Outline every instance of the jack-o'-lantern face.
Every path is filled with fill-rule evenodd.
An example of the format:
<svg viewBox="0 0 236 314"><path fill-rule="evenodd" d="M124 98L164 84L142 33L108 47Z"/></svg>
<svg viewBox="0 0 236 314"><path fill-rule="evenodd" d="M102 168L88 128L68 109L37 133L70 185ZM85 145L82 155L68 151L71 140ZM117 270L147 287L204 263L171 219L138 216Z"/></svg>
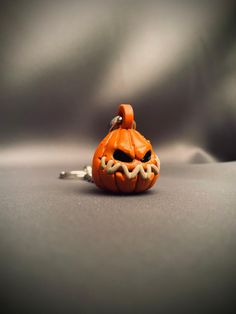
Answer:
<svg viewBox="0 0 236 314"><path fill-rule="evenodd" d="M159 175L160 166L160 162L153 150L151 143L142 136L139 132L134 129L133 110L130 105L120 105L119 110L119 114L122 118L122 122L117 129L112 130L102 141L97 148L94 155L92 168L93 180L98 187L115 192L130 193L135 192L135 193L144 191L152 187Z"/></svg>

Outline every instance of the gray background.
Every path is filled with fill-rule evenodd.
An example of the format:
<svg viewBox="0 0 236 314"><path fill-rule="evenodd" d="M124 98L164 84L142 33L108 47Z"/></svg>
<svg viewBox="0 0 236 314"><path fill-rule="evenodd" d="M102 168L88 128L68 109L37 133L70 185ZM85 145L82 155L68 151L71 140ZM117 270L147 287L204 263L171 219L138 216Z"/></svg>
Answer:
<svg viewBox="0 0 236 314"><path fill-rule="evenodd" d="M77 143L84 138L88 141L97 142L104 135L108 122L114 114L119 103L132 103L135 108L139 130L158 144L170 144L174 141L192 143L205 149L221 160L235 160L236 154L234 139L236 134L235 77L236 66L235 61L236 49L235 2L222 0L210 1L75 1L33 1L2 2L0 22L0 36L1 40L0 57L0 103L1 107L0 124L0 135L3 145L10 145L23 140L35 144L35 141L65 142L74 139Z"/></svg>
<svg viewBox="0 0 236 314"><path fill-rule="evenodd" d="M234 313L236 202L235 196L236 152L235 144L236 126L235 81L236 73L235 1L23 1L1 2L0 22L0 245L1 313L230 313ZM79 169L90 162L96 145L107 134L109 122L116 113L119 103L133 103L138 130L151 140L162 162L161 176L152 191L136 196L113 195L99 191L92 183L58 180L59 171L66 169Z"/></svg>

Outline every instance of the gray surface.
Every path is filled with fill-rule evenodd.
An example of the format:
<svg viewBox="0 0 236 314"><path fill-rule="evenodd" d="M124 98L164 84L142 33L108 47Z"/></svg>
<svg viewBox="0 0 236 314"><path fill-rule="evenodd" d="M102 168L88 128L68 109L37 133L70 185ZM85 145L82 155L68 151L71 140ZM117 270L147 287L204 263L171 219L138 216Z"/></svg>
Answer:
<svg viewBox="0 0 236 314"><path fill-rule="evenodd" d="M154 189L148 193L136 196L118 196L102 193L89 183L57 180L57 174L63 167L49 167L1 168L0 194L1 272L2 295L5 312L44 313L98 313L102 312L117 313L196 313L216 312L229 313L233 308L234 282L236 231L236 196L235 189L236 163L214 163L198 165L163 165L161 178Z"/></svg>

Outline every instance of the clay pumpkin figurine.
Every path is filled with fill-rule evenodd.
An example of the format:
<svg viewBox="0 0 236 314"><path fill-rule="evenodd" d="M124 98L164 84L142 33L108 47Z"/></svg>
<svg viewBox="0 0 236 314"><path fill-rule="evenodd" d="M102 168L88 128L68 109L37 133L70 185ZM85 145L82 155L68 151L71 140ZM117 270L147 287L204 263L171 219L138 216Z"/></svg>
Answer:
<svg viewBox="0 0 236 314"><path fill-rule="evenodd" d="M93 158L92 167L92 176L95 183L99 188L119 193L139 193L151 188L154 184L159 176L160 167L160 163L159 159L153 150L151 143L140 134L136 129L136 124L134 120L134 115L132 106L127 104L121 104L119 107L118 116L112 120L112 127L106 137L101 141L96 150Z"/></svg>

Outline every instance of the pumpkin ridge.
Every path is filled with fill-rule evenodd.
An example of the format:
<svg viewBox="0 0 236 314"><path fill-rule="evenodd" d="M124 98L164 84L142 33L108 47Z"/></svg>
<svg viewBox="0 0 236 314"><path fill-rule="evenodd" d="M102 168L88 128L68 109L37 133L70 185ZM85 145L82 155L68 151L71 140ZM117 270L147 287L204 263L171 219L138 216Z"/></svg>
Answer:
<svg viewBox="0 0 236 314"><path fill-rule="evenodd" d="M133 192L136 193L137 185L137 184L139 177L139 173L136 178L135 186Z"/></svg>
<svg viewBox="0 0 236 314"><path fill-rule="evenodd" d="M116 173L112 174L114 175L114 182L117 189L117 192L121 192L121 191L118 184L117 179Z"/></svg>
<svg viewBox="0 0 236 314"><path fill-rule="evenodd" d="M131 139L131 135L130 132L128 132L129 136L128 135L130 145L133 149L134 155L135 158L135 151L133 143ZM129 131L129 130L128 129L128 131Z"/></svg>
<svg viewBox="0 0 236 314"><path fill-rule="evenodd" d="M153 180L155 179L155 175L154 174L152 181L151 179L148 185L148 189L147 187L148 190L152 185Z"/></svg>
<svg viewBox="0 0 236 314"><path fill-rule="evenodd" d="M101 184L104 190L105 188L106 190L106 185L105 185L103 180L102 177L100 169L98 171L98 176L100 180Z"/></svg>
<svg viewBox="0 0 236 314"><path fill-rule="evenodd" d="M98 151L100 146L101 147L102 145L101 156L103 156L106 149L107 144L110 140L112 136L111 132L110 131L107 135L102 141L97 149ZM102 177L100 170L99 171L98 169L97 174L99 178L99 181L102 188L105 189L107 188ZM98 156L99 160L99 165L101 161L100 162L99 154Z"/></svg>
<svg viewBox="0 0 236 314"><path fill-rule="evenodd" d="M115 148L116 147L118 147L121 137L122 133L121 130L123 129L119 129L118 134L118 138L116 144Z"/></svg>
<svg viewBox="0 0 236 314"><path fill-rule="evenodd" d="M112 137L113 136L112 132L109 132L107 136L107 138L103 145L102 150L102 156L103 156L106 149L108 143Z"/></svg>
<svg viewBox="0 0 236 314"><path fill-rule="evenodd" d="M129 131L131 145L133 146L134 151L135 153L135 146L132 135L132 130L134 129L128 129L128 133Z"/></svg>
<svg viewBox="0 0 236 314"><path fill-rule="evenodd" d="M106 146L107 149L107 147L108 146L109 148L109 144L110 140L112 143L113 141L112 147L115 148L117 147L118 142L120 135L119 129L116 129L111 132L112 133L112 137L111 137L109 142L108 141L108 145Z"/></svg>

